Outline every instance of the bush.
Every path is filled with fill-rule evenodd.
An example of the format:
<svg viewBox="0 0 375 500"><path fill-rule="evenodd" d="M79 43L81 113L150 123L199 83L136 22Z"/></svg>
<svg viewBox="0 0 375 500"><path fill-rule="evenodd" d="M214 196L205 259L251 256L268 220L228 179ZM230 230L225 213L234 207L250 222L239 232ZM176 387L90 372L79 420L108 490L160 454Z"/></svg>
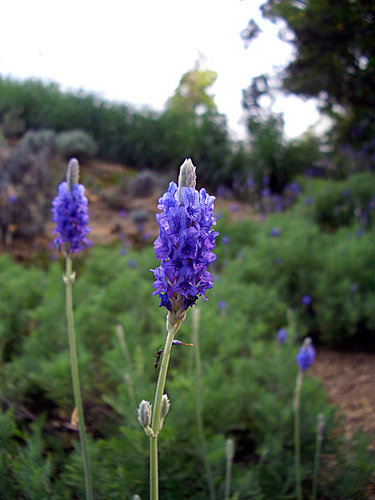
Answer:
<svg viewBox="0 0 375 500"><path fill-rule="evenodd" d="M77 129L59 133L56 138L57 149L60 155L66 160L68 160L73 157L77 158L80 161L84 161L96 154L98 150L98 146L92 137L87 132Z"/></svg>
<svg viewBox="0 0 375 500"><path fill-rule="evenodd" d="M12 149L10 155L2 161L0 177L0 228L2 241L6 246L15 235L27 238L34 238L39 235L43 234L46 222L50 217L50 205L52 197L52 182L53 175L50 164L50 153L46 147L34 153L30 148L30 144L20 144Z"/></svg>
<svg viewBox="0 0 375 500"><path fill-rule="evenodd" d="M47 150L49 154L55 153L56 147L56 135L54 131L49 129L44 129L40 130L30 130L22 137L21 141L21 145L29 150L33 153L37 153L43 150Z"/></svg>
<svg viewBox="0 0 375 500"><path fill-rule="evenodd" d="M141 198L145 198L150 196L153 192L157 185L157 175L149 170L144 170L137 175L130 185L130 191L133 197Z"/></svg>
<svg viewBox="0 0 375 500"><path fill-rule="evenodd" d="M292 401L297 369L295 359L301 317L296 314L297 324L288 323L286 311L291 296L279 294L282 289L288 290L288 277L282 279L269 263L280 247L285 259L292 250L287 241L288 228L278 219L280 237L269 236L275 219L260 227L249 224L250 234L246 236L244 222L230 230L233 243L243 255L227 256L228 262L216 279L215 287L208 293L208 301L201 305L200 337L203 395L203 422L213 481L217 495L222 497L223 491L226 437L235 440L232 491L239 498L246 498L250 490L256 498L288 498L294 494L293 414ZM98 498L122 498L137 494L146 497L148 488L148 441L136 420L136 407L141 399L151 400L155 387L154 355L163 338L165 315L157 306L159 301L151 295L153 278L149 270L157 265L151 249L122 256L119 248L93 248L87 260L76 259L77 280L74 287L75 319L79 348L86 421L90 434L89 444L94 472L94 490ZM5 412L1 417L0 440L6 440L1 454L0 497L43 498L43 485L49 486L51 498L82 497L84 488L80 454L75 438L67 428L72 409L72 400L61 263L52 263L47 271L23 268L4 259L5 283L2 306L7 315L6 332L19 340L11 355L3 358L0 381L2 398L25 413ZM167 389L172 405L160 443L160 490L163 498L208 498L208 487L202 469L202 448L197 439L195 366L193 349L174 347ZM328 405L318 382L306 375L302 395L302 433L303 485L306 492L310 491L317 415L324 412L328 430L323 442L322 475L319 492L323 498L353 498L362 496L374 464L363 443L343 443L338 432L334 409ZM314 225L304 246L300 241L297 257L290 256L286 271L306 257L316 234ZM189 342L191 338L191 310L179 332L179 339ZM288 329L288 341L277 348L274 340L279 327ZM115 332L118 323L123 325L127 355ZM343 497L341 484L349 470L352 481ZM295 220L289 230L289 237L299 226ZM301 288L307 279L301 275L296 284ZM21 309L28 312L23 319L19 313ZM36 422L29 428L28 418ZM43 483L34 480L42 475ZM315 261L311 258L306 267Z"/></svg>
<svg viewBox="0 0 375 500"><path fill-rule="evenodd" d="M371 203L375 198L375 176L371 173L354 174L343 181L327 181L317 195L315 201L315 218L322 228L330 230L336 230L341 227L349 225L355 221L360 222L365 228L373 224L374 220L373 212L375 207L372 206L375 202Z"/></svg>

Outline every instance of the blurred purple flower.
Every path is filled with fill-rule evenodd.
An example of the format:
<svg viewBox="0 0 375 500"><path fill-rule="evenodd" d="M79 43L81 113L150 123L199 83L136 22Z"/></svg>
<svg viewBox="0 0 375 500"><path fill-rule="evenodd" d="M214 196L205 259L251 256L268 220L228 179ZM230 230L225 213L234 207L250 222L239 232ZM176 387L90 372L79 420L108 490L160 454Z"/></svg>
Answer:
<svg viewBox="0 0 375 500"><path fill-rule="evenodd" d="M301 299L302 304L306 306L310 305L312 302L312 297L309 295L304 295Z"/></svg>
<svg viewBox="0 0 375 500"><path fill-rule="evenodd" d="M58 247L63 247L68 252L78 253L86 247L91 245L87 238L87 236L91 229L88 225L89 220L88 209L88 201L84 194L86 190L82 184L75 184L70 190L67 182L62 182L58 188L58 194L52 202L52 221L56 223L56 227L52 232L58 234L54 241Z"/></svg>
<svg viewBox="0 0 375 500"><path fill-rule="evenodd" d="M298 366L301 371L306 371L310 367L311 367L314 362L316 355L315 349L312 344L311 338L307 337L303 343L301 347L296 356L296 361Z"/></svg>
<svg viewBox="0 0 375 500"><path fill-rule="evenodd" d="M280 258L275 258L275 262L274 260L275 265L280 265L282 263L282 259Z"/></svg>
<svg viewBox="0 0 375 500"><path fill-rule="evenodd" d="M234 212L238 211L239 208L237 203L233 203L230 208L231 211Z"/></svg>
<svg viewBox="0 0 375 500"><path fill-rule="evenodd" d="M306 197L305 202L306 205L311 205L313 202L313 198L311 196L307 196L309 197Z"/></svg>
<svg viewBox="0 0 375 500"><path fill-rule="evenodd" d="M137 267L137 263L134 259L130 259L128 262L128 266L133 269L135 269Z"/></svg>
<svg viewBox="0 0 375 500"><path fill-rule="evenodd" d="M227 245L229 244L231 240L229 236L226 235L222 236L222 237L221 241L223 245Z"/></svg>
<svg viewBox="0 0 375 500"><path fill-rule="evenodd" d="M270 235L274 237L278 237L280 234L280 229L276 227L275 227L270 231Z"/></svg>
<svg viewBox="0 0 375 500"><path fill-rule="evenodd" d="M352 283L350 286L350 292L353 293L357 293L358 291L358 284L356 283Z"/></svg>
<svg viewBox="0 0 375 500"><path fill-rule="evenodd" d="M219 301L218 304L218 308L220 311L224 311L226 309L227 305L226 301Z"/></svg>
<svg viewBox="0 0 375 500"><path fill-rule="evenodd" d="M127 211L125 210L119 210L118 212L118 216L122 218L126 217L127 215Z"/></svg>
<svg viewBox="0 0 375 500"><path fill-rule="evenodd" d="M14 194L9 194L8 199L9 203L13 204L16 203L17 199L18 199L16 195Z"/></svg>
<svg viewBox="0 0 375 500"><path fill-rule="evenodd" d="M279 343L283 343L285 342L287 337L287 333L285 329L282 328L278 330L277 335L277 340Z"/></svg>

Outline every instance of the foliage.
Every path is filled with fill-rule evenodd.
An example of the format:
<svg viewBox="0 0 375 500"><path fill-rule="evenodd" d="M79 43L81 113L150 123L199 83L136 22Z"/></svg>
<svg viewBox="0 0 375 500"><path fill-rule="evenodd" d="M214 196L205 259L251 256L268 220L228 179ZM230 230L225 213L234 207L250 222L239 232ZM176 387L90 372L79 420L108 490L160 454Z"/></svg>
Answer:
<svg viewBox="0 0 375 500"><path fill-rule="evenodd" d="M330 181L325 183L315 197L314 208L314 215L316 220L322 228L330 230L335 230L340 227L347 226L356 221L363 229L367 229L372 226L374 221L375 199L375 180L373 174L365 173L350 176L347 180L341 181Z"/></svg>
<svg viewBox="0 0 375 500"><path fill-rule="evenodd" d="M225 439L231 436L235 442L232 491L235 498L266 498L285 499L294 495L293 411L292 401L297 368L295 361L299 340L307 334L323 341L338 344L373 334L375 323L373 308L375 284L372 276L374 237L370 230L358 239L355 224L331 234L323 233L313 220L314 204L305 205L303 197L287 214L272 215L264 222L250 220L229 224L225 214L218 222L218 259L214 266L215 286L208 293L208 301L201 305L200 338L203 393L203 423L216 494L222 497L224 489ZM93 249L87 258L75 260L77 279L74 288L76 329L78 336L81 379L94 473L94 490L99 498L147 497L149 444L136 420L136 406L142 398L151 399L156 379L153 357L163 338L165 316L151 293L152 275L148 270L156 265L151 248L122 255L118 247ZM51 263L46 270L21 267L3 256L0 263L3 278L1 338L8 339L0 367L1 400L7 411L1 415L0 436L0 497L39 498L62 498L81 497L84 489L77 436L69 428L72 400L64 308L63 268L60 262ZM161 494L165 499L180 498L207 498L208 486L202 471L202 453L196 438L196 393L193 348L174 346L167 392L172 404L160 445ZM322 498L362 498L373 467L373 460L362 439L348 443L341 438L334 408L328 405L318 382L306 375L302 393L302 473L304 493L308 496L311 486L317 416L323 412L327 421L327 433L323 441L322 474L318 490ZM179 334L181 341L191 340L191 317L189 312ZM287 343L277 346L275 340L279 327L287 330ZM313 300L305 306L300 299L308 293ZM118 334L117 324L124 326L123 336ZM30 418L35 422L30 429L28 422Z"/></svg>
<svg viewBox="0 0 375 500"><path fill-rule="evenodd" d="M0 157L1 172L0 177L0 228L2 243L7 245L15 235L28 238L32 238L43 233L46 222L50 214L51 187L54 174L51 168L51 150L44 147L38 150L32 147L31 141L28 139L11 150L9 155L3 159Z"/></svg>
<svg viewBox="0 0 375 500"><path fill-rule="evenodd" d="M79 129L74 130L70 130L57 134L56 143L57 150L63 159L67 160L73 157L81 161L87 160L87 159L96 155L98 147L96 143L88 133Z"/></svg>
<svg viewBox="0 0 375 500"><path fill-rule="evenodd" d="M263 16L276 23L282 21L279 33L281 39L292 44L294 51L294 58L278 76L279 82L273 86L280 87L289 92L305 98L317 98L320 107L333 121L334 126L330 138L336 152L342 146L349 147L359 153L365 145L371 149L369 157L373 160L374 146L371 142L375 128L375 102L371 91L375 81L375 68L374 19L375 12L372 4L366 0L341 1L317 0L298 1L292 0L266 0L261 7ZM259 30L256 25L249 23L249 28L242 33L247 43L257 36ZM257 81L262 82L263 76L254 79L249 89L250 95L258 88Z"/></svg>
<svg viewBox="0 0 375 500"><path fill-rule="evenodd" d="M56 84L45 85L38 81L30 80L23 83L0 77L0 121L12 110L16 108L19 117L24 122L24 129L36 131L51 129L60 135L59 141L64 143L62 153L67 155L92 154L96 151L92 139L97 143L97 155L105 160L118 162L142 170L146 169L167 172L181 162L181 158L191 157L195 163L199 163L202 170L201 180L212 189L222 182L230 183L233 173L238 166L238 157L234 165L234 143L230 137L225 118L216 112L215 106L211 102L212 98L206 94L206 87L213 81L210 72L198 71L198 97L194 92L194 107L201 103L206 105L199 115L195 114L189 106L171 106L161 113L146 109L136 110L128 105L104 101L94 94L61 92ZM77 136L78 131L71 135L73 130L81 130L92 138Z"/></svg>
<svg viewBox="0 0 375 500"><path fill-rule="evenodd" d="M285 70L283 79L284 87L291 92L307 97L318 97L327 110L336 104L348 108L375 108L375 102L370 94L374 83L374 44L367 41L374 38L374 25L373 21L374 11L369 2L361 0L343 2L323 0L309 0L305 2L296 2L292 0L273 1L269 0L263 4L262 9L264 15L274 21L282 18L291 32L291 42L296 50L296 57Z"/></svg>
<svg viewBox="0 0 375 500"><path fill-rule="evenodd" d="M217 73L211 70L205 70L201 68L202 60L197 60L193 69L185 73L181 78L178 86L173 96L168 99L167 104L167 109L175 112L197 116L209 112L214 114L217 110L213 96L207 94L207 89L215 83L217 77Z"/></svg>

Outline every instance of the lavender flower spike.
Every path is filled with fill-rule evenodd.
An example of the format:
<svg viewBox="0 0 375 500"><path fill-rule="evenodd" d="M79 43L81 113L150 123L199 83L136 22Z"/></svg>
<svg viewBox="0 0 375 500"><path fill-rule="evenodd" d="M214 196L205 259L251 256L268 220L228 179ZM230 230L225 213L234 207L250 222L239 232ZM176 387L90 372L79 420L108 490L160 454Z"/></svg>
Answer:
<svg viewBox="0 0 375 500"><path fill-rule="evenodd" d="M90 245L87 236L91 229L88 225L89 220L88 209L88 201L85 195L85 189L82 184L78 184L79 176L79 165L77 159L71 159L68 164L67 175L67 182L62 182L58 187L58 194L52 202L52 221L56 223L56 227L53 232L58 234L54 241L57 246L62 247L67 256L71 253L78 253L86 247Z"/></svg>
<svg viewBox="0 0 375 500"><path fill-rule="evenodd" d="M195 168L191 160L187 158L181 167L178 187L175 182L171 182L167 191L159 200L158 208L162 212L156 215L159 228L159 234L154 243L154 250L157 258L161 260L161 265L152 271L155 278L153 285L155 290L153 294L158 294L161 300L160 306L166 307L171 314L178 321L183 321L186 309L194 304L199 297L206 299L205 292L213 286L213 278L206 268L217 258L212 251L215 246L215 239L219 233L210 228L217 223L213 213L215 197L208 195L204 187L198 192L195 188Z"/></svg>
<svg viewBox="0 0 375 500"><path fill-rule="evenodd" d="M296 361L299 368L302 372L306 371L307 369L311 367L314 362L316 356L316 352L314 347L313 347L311 338L307 337L304 341L299 351L296 356Z"/></svg>

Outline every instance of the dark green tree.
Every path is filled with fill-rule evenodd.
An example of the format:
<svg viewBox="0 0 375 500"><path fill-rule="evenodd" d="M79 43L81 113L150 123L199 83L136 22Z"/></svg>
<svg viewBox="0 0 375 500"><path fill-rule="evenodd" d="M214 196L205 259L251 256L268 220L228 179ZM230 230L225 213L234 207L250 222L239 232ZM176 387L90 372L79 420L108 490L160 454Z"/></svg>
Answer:
<svg viewBox="0 0 375 500"><path fill-rule="evenodd" d="M280 38L292 44L295 50L295 57L278 76L280 86L283 90L305 98L317 98L321 110L335 120L331 138L335 145L366 153L366 158L361 162L362 168L368 168L368 160L375 152L375 146L371 141L375 131L375 96L372 90L375 86L375 3L371 0L267 0L261 7L263 16L275 23L282 21L284 26L279 31ZM246 102L251 108L253 97L258 98L256 94L257 86L253 83L245 92ZM257 35L258 31L245 30L240 34L247 43ZM358 169L358 165L352 168Z"/></svg>

